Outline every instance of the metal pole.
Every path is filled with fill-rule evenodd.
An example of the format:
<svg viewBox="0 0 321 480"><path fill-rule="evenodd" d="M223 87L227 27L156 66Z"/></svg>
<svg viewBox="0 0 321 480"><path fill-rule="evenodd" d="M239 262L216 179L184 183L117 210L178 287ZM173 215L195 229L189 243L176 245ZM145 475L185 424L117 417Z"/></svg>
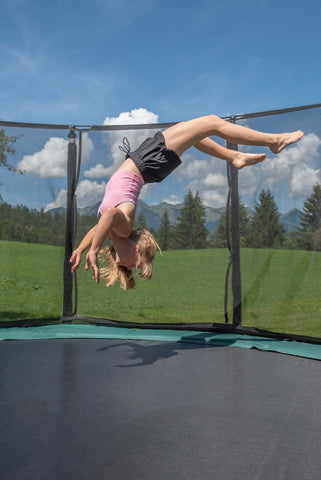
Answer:
<svg viewBox="0 0 321 480"><path fill-rule="evenodd" d="M71 265L69 260L71 256L73 249L75 225L74 199L76 186L76 174L77 154L76 137L75 128L73 125L70 129L68 136L69 140L68 149L67 178L67 202L66 219L65 242L64 277L64 286L63 313L64 321L71 321L73 313L73 304L72 300L73 284L73 278L71 272Z"/></svg>
<svg viewBox="0 0 321 480"><path fill-rule="evenodd" d="M242 304L241 287L240 253L240 244L239 221L239 206L238 183L238 170L230 163L227 164L230 193L231 221L232 238L231 239L231 248L232 278L233 309L233 325L238 327L241 323L241 308ZM238 150L238 145L228 142L227 143L227 148L234 150Z"/></svg>

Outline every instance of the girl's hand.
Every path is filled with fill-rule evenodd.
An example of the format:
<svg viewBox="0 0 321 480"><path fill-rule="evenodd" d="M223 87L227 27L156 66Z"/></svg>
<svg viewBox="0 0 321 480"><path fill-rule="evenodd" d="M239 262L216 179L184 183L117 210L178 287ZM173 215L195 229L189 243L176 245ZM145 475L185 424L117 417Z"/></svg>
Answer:
<svg viewBox="0 0 321 480"><path fill-rule="evenodd" d="M97 255L98 254L91 250L87 253L86 259L85 270L89 270L90 266L91 266L93 270L93 274L92 278L97 282L95 283L99 283L100 278L100 274L97 256Z"/></svg>
<svg viewBox="0 0 321 480"><path fill-rule="evenodd" d="M78 269L79 265L80 265L82 252L77 249L72 253L72 255L69 262L74 264L71 269L71 272L72 274Z"/></svg>

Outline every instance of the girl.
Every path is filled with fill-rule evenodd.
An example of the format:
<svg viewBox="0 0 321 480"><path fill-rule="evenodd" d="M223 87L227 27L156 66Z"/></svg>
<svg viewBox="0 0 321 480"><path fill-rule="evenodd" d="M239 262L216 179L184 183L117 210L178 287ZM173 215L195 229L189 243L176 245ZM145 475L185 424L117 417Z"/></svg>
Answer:
<svg viewBox="0 0 321 480"><path fill-rule="evenodd" d="M113 175L107 184L104 198L98 210L99 223L88 232L72 255L70 261L73 265L71 269L72 273L79 267L82 253L90 246L86 259L85 269L92 267L94 280L99 284L100 274L97 257L104 240L109 239L113 245L102 252L103 259L107 261L108 266L101 271L108 287L120 279L121 286L126 290L135 287L132 271L134 267L141 269L140 275L144 278L152 278L152 261L159 247L151 234L145 229L133 230L136 205L141 188L146 183L160 182L181 164L180 156L189 148L193 146L205 153L230 162L238 169L261 162L265 159L265 154L254 154L244 153L224 148L208 137L215 135L236 144L263 146L269 147L273 154L280 153L285 147L298 141L304 135L302 131L278 134L264 133L231 123L214 115L210 115L177 124L144 141L138 149L132 152L126 138L122 141L124 146L119 148L126 153L125 161Z"/></svg>

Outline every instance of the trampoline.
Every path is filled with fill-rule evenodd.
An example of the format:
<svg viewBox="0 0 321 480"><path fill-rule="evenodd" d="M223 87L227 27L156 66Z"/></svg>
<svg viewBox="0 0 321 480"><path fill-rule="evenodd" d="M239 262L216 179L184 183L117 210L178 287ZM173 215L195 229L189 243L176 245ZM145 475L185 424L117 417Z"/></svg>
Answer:
<svg viewBox="0 0 321 480"><path fill-rule="evenodd" d="M15 142L13 165L18 166L21 159L28 163L32 157L44 160L60 145L58 160L67 167L64 178L39 178L39 192L34 171L15 178L10 192L9 172L3 183L3 197L14 200L2 203L0 284L2 291L0 310L1 453L0 480L271 480L319 480L321 469L320 440L321 422L321 350L320 295L321 249L320 230L302 230L299 244L294 233L300 223L298 204L293 191L287 190L297 178L309 179L305 199L309 199L317 176L321 171L321 104L228 117L231 121L265 131L291 131L299 127L305 131L305 143L290 156L304 171L294 178L295 168L273 170L273 157L268 185L264 183L266 172L261 164L252 177L251 172L240 175L228 163L226 175L218 164L213 164L226 197L224 246L215 244L211 249L163 252L162 262L155 261L156 278L131 292L119 292L113 288L101 290L84 271L71 276L69 260L78 235L89 226L91 212L96 216L96 205L81 205L81 185L88 185L87 175L98 163L109 171L122 134L137 140L142 132L166 127L172 124L111 125L87 126L28 124L0 121L0 126L9 144ZM287 232L283 244L249 244L243 228L245 224L241 201L254 211L261 193L268 186L280 207ZM50 213L31 209L30 205L44 206L43 193L49 189L53 200L67 198ZM163 199L177 192L178 182L172 176L163 193ZM148 221L155 220L156 209L147 209ZM209 182L207 193L217 192L221 186L212 187ZM48 229L44 239L41 225L47 225ZM17 191L22 205L15 207ZM217 219L211 216L212 229Z"/></svg>
<svg viewBox="0 0 321 480"><path fill-rule="evenodd" d="M56 339L48 326L39 335L34 328L25 329L34 339L2 341L0 345L2 394L1 399L1 476L2 480L73 479L176 479L290 479L311 480L320 478L321 462L319 441L321 428L321 387L320 364L317 360L247 348L234 348L235 339L200 343L200 333L181 332L181 341L160 340L160 332L154 331L156 340L136 338L152 338L151 333L132 329L132 336L125 334L120 338L92 338L88 338L89 333L80 333L84 338L62 338L72 336L73 326L68 326L68 331L57 333ZM105 336L117 337L108 327L95 327L106 330ZM17 337L10 328L12 338Z"/></svg>

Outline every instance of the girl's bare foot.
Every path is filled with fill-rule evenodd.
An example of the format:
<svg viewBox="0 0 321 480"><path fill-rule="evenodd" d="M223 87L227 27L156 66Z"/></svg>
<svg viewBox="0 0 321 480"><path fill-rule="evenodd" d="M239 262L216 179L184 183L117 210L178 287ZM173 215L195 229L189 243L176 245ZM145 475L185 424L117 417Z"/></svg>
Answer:
<svg viewBox="0 0 321 480"><path fill-rule="evenodd" d="M237 169L241 169L247 166L253 165L263 161L267 155L263 154L250 154L246 153L238 152L235 158L232 162L232 163Z"/></svg>
<svg viewBox="0 0 321 480"><path fill-rule="evenodd" d="M284 148L296 142L302 138L304 134L301 130L298 130L298 131L287 133L280 134L276 135L276 139L274 143L269 149L273 152L271 153L277 154L281 152Z"/></svg>

